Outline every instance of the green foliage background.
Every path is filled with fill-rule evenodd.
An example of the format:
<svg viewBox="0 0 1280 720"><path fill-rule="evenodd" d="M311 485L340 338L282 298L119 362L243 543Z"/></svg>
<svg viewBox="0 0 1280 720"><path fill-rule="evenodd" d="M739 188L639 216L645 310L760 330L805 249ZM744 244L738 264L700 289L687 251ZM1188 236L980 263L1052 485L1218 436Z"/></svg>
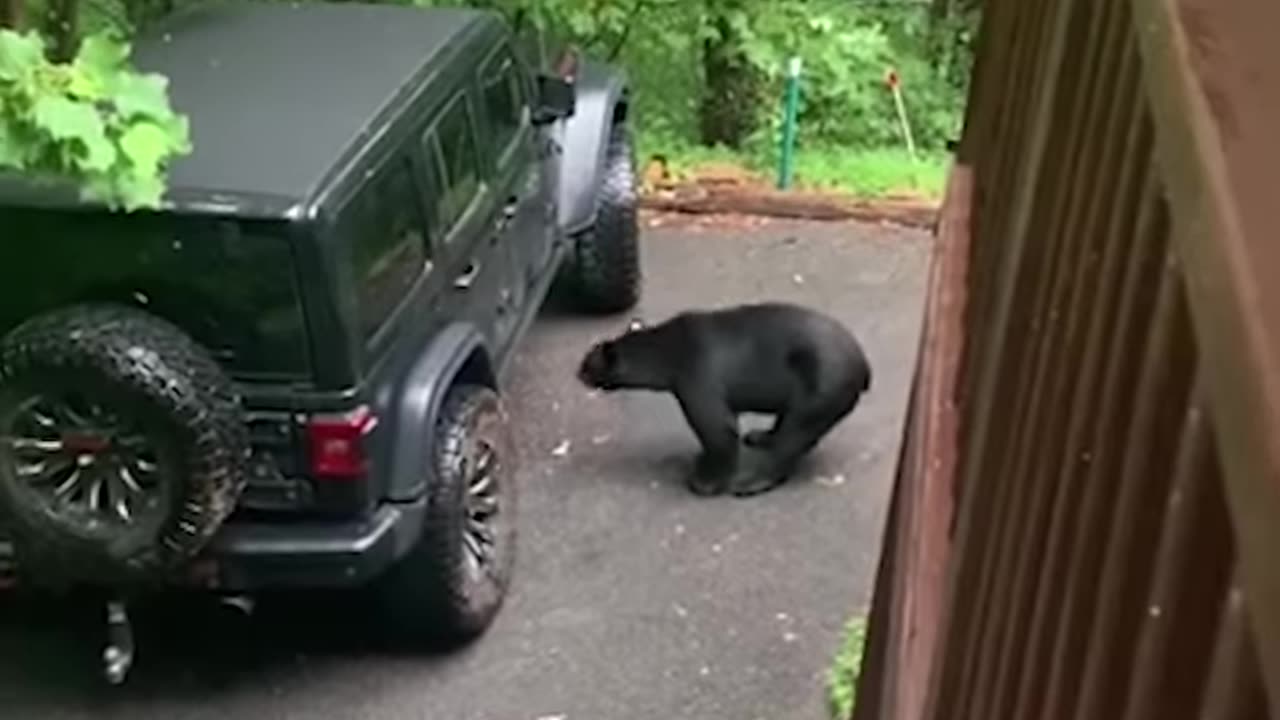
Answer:
<svg viewBox="0 0 1280 720"><path fill-rule="evenodd" d="M639 112L634 114L643 156L660 152L679 164L707 158L739 161L762 170L776 166L785 66L793 54L804 62L799 120L799 179L813 185L843 185L874 193L897 183L934 191L941 185L940 159L948 139L957 136L967 86L976 13L957 2L888 0L474 0L469 4L499 10L511 18L520 15L596 57L615 57L631 74ZM704 43L717 39L717 18L725 17L760 84L758 97L741 108L756 129L738 152L705 147L700 136L697 111L715 79L706 77L702 61ZM892 67L901 79L908 119L924 160L916 164L909 159L885 76ZM429 4L456 4L450 0L417 0Z"/></svg>
<svg viewBox="0 0 1280 720"><path fill-rule="evenodd" d="M703 161L735 162L770 174L777 164L785 67L792 54L800 56L803 66L796 177L802 185L844 188L871 195L905 189L937 194L943 186L945 143L959 132L972 55L970 47L978 15L958 0L523 0L469 0L468 5L498 10L512 20L518 17L597 58L611 58L625 66L631 77L638 111L633 113L642 159L656 153L666 156L678 171ZM760 84L758 97L741 108L756 129L739 150L707 146L701 139L698 110L715 79L706 77L702 60L705 43L717 39L716 19L725 17ZM900 76L910 126L920 150L919 161L908 155L885 75L892 67ZM392 0L419 5L455 5L463 0Z"/></svg>

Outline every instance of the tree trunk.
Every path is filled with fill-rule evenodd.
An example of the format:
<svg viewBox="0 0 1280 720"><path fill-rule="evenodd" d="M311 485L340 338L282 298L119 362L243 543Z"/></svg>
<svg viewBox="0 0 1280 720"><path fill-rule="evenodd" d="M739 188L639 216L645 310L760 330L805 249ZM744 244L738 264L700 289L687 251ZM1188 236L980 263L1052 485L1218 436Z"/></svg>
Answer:
<svg viewBox="0 0 1280 720"><path fill-rule="evenodd" d="M151 23L174 12L176 5L175 0L128 0L123 3L125 14L125 19L134 31L139 31L145 28Z"/></svg>
<svg viewBox="0 0 1280 720"><path fill-rule="evenodd" d="M79 0L49 0L44 21L43 33L51 40L49 52L51 59L57 62L68 62L75 56L79 42Z"/></svg>
<svg viewBox="0 0 1280 720"><path fill-rule="evenodd" d="M700 131L702 142L706 145L722 144L735 149L739 148L754 129L754 111L758 107L759 79L740 46L740 40L733 31L728 16L729 7L712 5L713 11L718 10L712 20L717 31L717 37L704 41L702 59L706 87L703 94L700 111Z"/></svg>
<svg viewBox="0 0 1280 720"><path fill-rule="evenodd" d="M22 30L25 24L25 16L26 4L25 0L0 0L0 27Z"/></svg>

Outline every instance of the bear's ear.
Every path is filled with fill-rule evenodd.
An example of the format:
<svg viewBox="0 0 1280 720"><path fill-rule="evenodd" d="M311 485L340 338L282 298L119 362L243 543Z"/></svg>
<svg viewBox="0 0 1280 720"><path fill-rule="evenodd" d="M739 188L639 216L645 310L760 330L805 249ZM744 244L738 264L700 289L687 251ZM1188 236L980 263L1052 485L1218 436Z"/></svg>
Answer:
<svg viewBox="0 0 1280 720"><path fill-rule="evenodd" d="M638 317L633 317L629 322L628 327L628 331L633 332L643 329L645 325L642 319Z"/></svg>

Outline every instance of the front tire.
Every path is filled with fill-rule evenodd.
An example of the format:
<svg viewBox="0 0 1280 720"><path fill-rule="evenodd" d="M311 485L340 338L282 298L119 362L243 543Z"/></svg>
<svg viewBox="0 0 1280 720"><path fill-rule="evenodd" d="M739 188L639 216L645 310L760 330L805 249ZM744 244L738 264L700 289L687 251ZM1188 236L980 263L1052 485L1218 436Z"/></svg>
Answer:
<svg viewBox="0 0 1280 720"><path fill-rule="evenodd" d="M451 389L434 429L432 463L422 534L414 548L381 580L376 590L384 617L394 634L410 641L452 644L468 641L483 633L500 610L511 578L516 548L516 457L507 412L499 395L487 387L463 384Z"/></svg>
<svg viewBox="0 0 1280 720"><path fill-rule="evenodd" d="M575 236L571 272L574 286L581 305L588 311L600 313L616 313L631 309L639 302L642 277L638 243L637 195L634 168L634 154L628 129L624 123L615 123L611 129L601 185L599 189L596 221L590 228Z"/></svg>

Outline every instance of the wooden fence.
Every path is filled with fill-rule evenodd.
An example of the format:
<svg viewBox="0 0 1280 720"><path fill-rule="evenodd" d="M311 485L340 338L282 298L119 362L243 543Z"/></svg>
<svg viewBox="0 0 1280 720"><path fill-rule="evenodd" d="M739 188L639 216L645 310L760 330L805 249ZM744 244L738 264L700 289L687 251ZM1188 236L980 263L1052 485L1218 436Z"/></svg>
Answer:
<svg viewBox="0 0 1280 720"><path fill-rule="evenodd" d="M878 578L856 720L1092 720L1280 718L1280 221L1280 9L1280 3L1263 0L987 0L963 137L938 230L925 334Z"/></svg>

